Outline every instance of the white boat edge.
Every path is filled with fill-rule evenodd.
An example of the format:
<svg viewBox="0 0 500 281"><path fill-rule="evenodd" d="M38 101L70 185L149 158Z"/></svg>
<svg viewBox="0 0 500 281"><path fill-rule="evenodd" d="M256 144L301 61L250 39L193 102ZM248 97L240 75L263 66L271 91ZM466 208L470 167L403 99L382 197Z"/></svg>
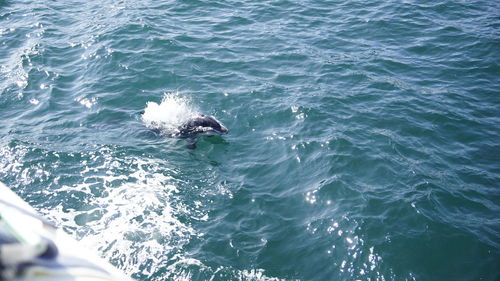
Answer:
<svg viewBox="0 0 500 281"><path fill-rule="evenodd" d="M33 208L10 189L0 182L0 222L3 221L22 243L10 244L0 244L0 280L25 281L100 281L104 280L111 281L134 281L109 263L84 247L61 229L54 226L38 214Z"/></svg>

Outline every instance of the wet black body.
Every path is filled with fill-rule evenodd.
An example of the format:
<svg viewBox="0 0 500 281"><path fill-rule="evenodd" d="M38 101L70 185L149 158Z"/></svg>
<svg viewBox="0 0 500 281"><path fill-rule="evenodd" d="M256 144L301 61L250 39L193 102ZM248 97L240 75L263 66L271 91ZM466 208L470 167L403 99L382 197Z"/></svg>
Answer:
<svg viewBox="0 0 500 281"><path fill-rule="evenodd" d="M192 118L191 118L178 127L179 132L175 134L176 137L183 138L189 142L187 147L192 149L196 148L197 137L204 136L223 135L228 133L228 129L212 116L201 114Z"/></svg>

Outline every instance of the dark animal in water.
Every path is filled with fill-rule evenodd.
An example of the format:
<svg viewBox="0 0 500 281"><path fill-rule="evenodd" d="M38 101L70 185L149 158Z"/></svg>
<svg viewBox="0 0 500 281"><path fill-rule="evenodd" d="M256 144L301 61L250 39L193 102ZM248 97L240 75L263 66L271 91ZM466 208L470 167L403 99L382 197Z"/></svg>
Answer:
<svg viewBox="0 0 500 281"><path fill-rule="evenodd" d="M201 114L189 119L180 126L178 128L178 132L173 135L176 137L186 139L188 143L187 147L191 149L196 148L197 137L204 136L223 135L228 133L228 129L220 122L214 117L207 115Z"/></svg>

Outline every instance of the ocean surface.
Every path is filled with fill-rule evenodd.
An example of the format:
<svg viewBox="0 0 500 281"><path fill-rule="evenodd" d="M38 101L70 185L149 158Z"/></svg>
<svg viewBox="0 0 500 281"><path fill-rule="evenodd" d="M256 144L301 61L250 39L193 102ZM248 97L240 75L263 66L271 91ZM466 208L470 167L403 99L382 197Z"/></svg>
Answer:
<svg viewBox="0 0 500 281"><path fill-rule="evenodd" d="M468 1L304 1L279 0L275 1L185 0L172 1L92 0L30 1L0 0L0 179L50 220L138 281L169 280L500 280L500 2L488 0ZM196 149L187 149L185 140L154 133L150 124L175 128L188 116L199 112L216 116L229 130L229 135L200 138Z"/></svg>

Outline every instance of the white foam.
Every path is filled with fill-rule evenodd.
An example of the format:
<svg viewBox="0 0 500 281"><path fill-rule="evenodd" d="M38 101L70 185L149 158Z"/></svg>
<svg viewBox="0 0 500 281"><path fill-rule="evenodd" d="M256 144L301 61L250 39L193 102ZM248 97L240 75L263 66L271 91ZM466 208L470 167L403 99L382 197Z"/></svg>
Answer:
<svg viewBox="0 0 500 281"><path fill-rule="evenodd" d="M216 280L220 274L233 276L235 280L276 281L281 279L266 276L264 269L253 269L239 270L226 265L211 266L183 252L184 246L196 237L201 238L203 234L178 217L187 217L197 221L210 219L202 201L198 201L190 208L185 207L183 197L179 193L182 181L175 177L178 173L175 167L157 159L123 155L115 152L115 148L108 146L96 147L95 151L82 153L82 166L75 166L74 175L81 178L80 182L59 185L57 178L53 183L48 182L49 172L60 169L64 162L59 161L49 164L42 164L33 175L33 166L25 167L26 157L31 148L27 145L19 144L15 146L0 146L0 175L14 174L20 185L30 185L35 180L41 180L48 185L41 189L41 193L48 198L65 198L61 204L37 210L66 230L85 247L97 252L105 259L112 262L128 275L137 274L145 278L161 274L161 278L171 280L193 280L196 272L202 272L210 280ZM232 196L229 191L220 186L214 191L219 195ZM83 204L66 202L66 200L75 200L75 195L85 199ZM58 153L53 154L58 157Z"/></svg>
<svg viewBox="0 0 500 281"><path fill-rule="evenodd" d="M169 94L165 94L160 104L153 102L147 102L142 119L149 128L158 129L164 133L174 133L180 125L188 119L198 114L197 109L193 107L188 99L177 94L167 93Z"/></svg>
<svg viewBox="0 0 500 281"><path fill-rule="evenodd" d="M41 210L45 215L56 221L85 246L99 252L105 259L113 261L122 270L129 275L138 272L145 275L150 275L161 266L172 253L179 250L193 235L197 235L196 231L188 225L183 223L177 218L178 214L184 212L181 202L176 201L178 181L168 175L177 173L162 162L155 159L145 159L133 157L117 157L108 147L104 147L93 153L92 162L102 164L91 167L82 167L81 176L84 181L73 185L64 185L52 191L70 197L74 194L85 193L85 205L80 209L69 212L63 208L62 204L50 210ZM146 262L150 264L150 268L140 267Z"/></svg>

